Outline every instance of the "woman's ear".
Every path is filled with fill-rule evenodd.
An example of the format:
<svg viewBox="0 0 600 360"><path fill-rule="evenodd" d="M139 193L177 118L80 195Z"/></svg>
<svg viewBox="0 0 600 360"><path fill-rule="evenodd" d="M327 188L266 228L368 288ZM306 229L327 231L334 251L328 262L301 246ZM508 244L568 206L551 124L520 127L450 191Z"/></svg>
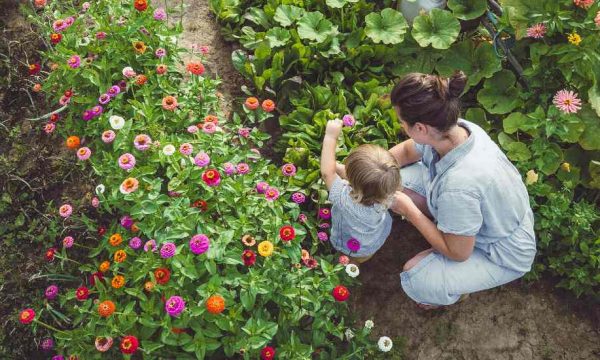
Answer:
<svg viewBox="0 0 600 360"><path fill-rule="evenodd" d="M413 126L413 129L412 129L416 134L423 135L427 135L428 133L428 127L424 124L420 122L416 122Z"/></svg>

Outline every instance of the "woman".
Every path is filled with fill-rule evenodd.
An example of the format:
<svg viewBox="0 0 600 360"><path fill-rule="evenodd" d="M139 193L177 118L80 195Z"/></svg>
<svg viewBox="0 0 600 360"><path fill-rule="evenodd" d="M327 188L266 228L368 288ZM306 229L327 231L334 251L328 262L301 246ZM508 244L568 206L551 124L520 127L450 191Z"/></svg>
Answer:
<svg viewBox="0 0 600 360"><path fill-rule="evenodd" d="M460 108L459 96L465 90L466 78L462 72L458 72L448 79L417 73L407 75L395 86L391 94L391 102L409 139L389 149L403 168L401 174L405 191L397 193L393 210L402 215L418 229L432 247L416 255L405 264L401 276L401 285L409 297L426 308L456 303L462 295L499 286L521 277L530 270L536 250L532 212L527 191L519 173L499 148L479 126L459 118Z"/></svg>

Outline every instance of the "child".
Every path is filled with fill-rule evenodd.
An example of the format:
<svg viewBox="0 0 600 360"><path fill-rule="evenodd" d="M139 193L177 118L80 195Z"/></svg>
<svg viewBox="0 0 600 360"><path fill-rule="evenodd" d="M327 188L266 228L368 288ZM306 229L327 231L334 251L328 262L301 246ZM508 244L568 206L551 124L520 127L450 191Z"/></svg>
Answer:
<svg viewBox="0 0 600 360"><path fill-rule="evenodd" d="M331 243L337 250L350 256L354 263L361 263L368 260L383 244L391 230L392 219L388 211L396 191L401 189L400 167L394 157L385 149L375 145L362 145L351 151L345 161L345 165L337 164L335 158L336 142L342 128L342 120L336 119L328 122L322 148L321 161L321 174L329 192L329 199L333 205L331 210L332 216Z"/></svg>

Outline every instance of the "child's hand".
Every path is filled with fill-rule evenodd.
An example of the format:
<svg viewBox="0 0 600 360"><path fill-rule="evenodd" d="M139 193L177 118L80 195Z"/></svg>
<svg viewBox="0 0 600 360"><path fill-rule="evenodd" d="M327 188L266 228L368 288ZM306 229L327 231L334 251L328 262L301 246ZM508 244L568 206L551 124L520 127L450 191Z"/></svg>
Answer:
<svg viewBox="0 0 600 360"><path fill-rule="evenodd" d="M330 120L327 122L325 136L330 136L336 139L338 138L343 126L343 122L339 119L334 119L336 120Z"/></svg>

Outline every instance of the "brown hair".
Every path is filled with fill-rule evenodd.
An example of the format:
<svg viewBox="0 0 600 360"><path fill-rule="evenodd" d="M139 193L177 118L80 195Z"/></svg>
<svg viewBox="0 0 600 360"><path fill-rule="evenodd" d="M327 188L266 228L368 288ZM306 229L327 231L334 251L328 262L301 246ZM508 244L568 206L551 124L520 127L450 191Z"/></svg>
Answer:
<svg viewBox="0 0 600 360"><path fill-rule="evenodd" d="M401 118L412 126L417 122L429 125L442 132L446 131L456 124L460 113L460 96L465 89L467 78L463 71L457 71L449 78L443 78L439 76L419 73L411 73L402 78L394 87L391 93L391 102L396 108Z"/></svg>
<svg viewBox="0 0 600 360"><path fill-rule="evenodd" d="M388 206L393 194L397 191L401 189L400 166L390 152L379 146L375 145L365 144L354 149L345 160L347 178L352 188L351 195L354 200L364 205L369 206L377 203L381 203Z"/></svg>

